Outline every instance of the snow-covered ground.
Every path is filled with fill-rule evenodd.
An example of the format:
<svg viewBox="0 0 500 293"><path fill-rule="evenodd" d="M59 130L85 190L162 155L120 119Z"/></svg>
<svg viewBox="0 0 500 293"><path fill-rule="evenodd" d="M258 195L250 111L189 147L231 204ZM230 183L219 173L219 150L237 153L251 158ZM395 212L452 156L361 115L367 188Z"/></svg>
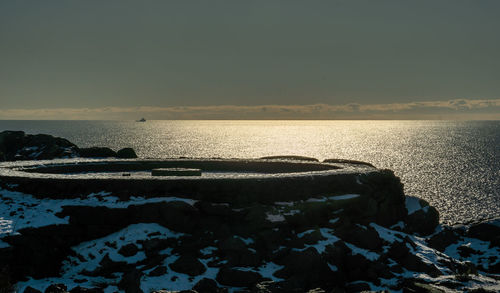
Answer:
<svg viewBox="0 0 500 293"><path fill-rule="evenodd" d="M57 224L68 224L68 219L56 216L57 213L62 211L62 206L103 206L111 208L125 208L131 205L139 205L148 203L180 201L192 205L197 201L191 199L175 197L160 197L156 198L132 197L126 201L121 201L118 197L112 196L107 193L103 192L91 194L84 198L80 199L40 199L36 198L31 195L18 192L0 189L0 239L5 236L17 233L18 230L29 227L39 227Z"/></svg>
<svg viewBox="0 0 500 293"><path fill-rule="evenodd" d="M292 250L298 252L313 248L320 254L324 254L330 246L334 246L341 240L353 255L360 255L370 261L377 262L395 242L405 243L411 254L416 256L424 264L434 265L442 275L437 277L403 268L401 272L393 272L394 277L390 279L381 278L379 285L364 281L369 284L372 290L393 290L401 279L415 278L446 289L446 292L459 292L473 288L481 288L500 292L500 282L490 275L480 271L477 275L472 274L467 276L467 281L461 282L453 290L443 285L452 282L457 282L456 273L446 266L447 263L463 264L466 260L481 269L500 262L500 249L491 246L489 242L465 237L447 247L444 253L430 247L425 237L420 237L402 232L405 223L399 223L392 228L388 228L372 223L366 226L358 225L361 229L374 229L385 244L380 251L373 251L343 240L334 227L342 221L336 214L332 214L332 218L326 223L326 227L316 227L298 232L292 232L298 240L309 236L320 235L315 243L310 242ZM119 272L106 276L87 274L99 268L103 259L108 258L113 262L122 262L142 269L147 258L144 241L153 239L178 240L190 235L174 231L155 223L140 223L127 226L119 231L98 239L81 243L71 248L75 253L64 260L60 277L37 279L32 279L16 284L17 291L22 292L29 286L44 291L50 284L65 283L69 289L77 286L90 287L102 286L106 292L121 292L117 286L124 273ZM4 236L16 234L21 229L28 227L39 227L55 224L68 224L69 219L55 216L65 206L103 206L113 208L125 208L131 205L160 202L182 201L191 205L195 205L196 200L174 197L148 198L133 197L125 201L104 192L93 194L81 199L39 199L27 194L0 189L0 249L7 247L7 243L1 241ZM197 276L192 276L174 271L170 266L181 257L170 246L158 252L163 256L160 264L143 270L143 274L140 279L140 288L145 292L164 289L169 290L189 290L203 278L216 279L222 265L228 261L220 257L218 244L216 239L212 244L197 251L198 259L206 270ZM311 201L283 202L275 203L266 215L266 219L277 227L287 221L286 216L302 212L297 205L358 198L359 194L346 194L346 195L322 197ZM232 268L242 271L259 273L262 277L277 281L283 280L273 275L285 267L269 260L254 267L248 266L240 266ZM406 207L409 214L426 208L418 198L406 197ZM234 238L241 240L249 251L256 253L255 238L235 235ZM137 245L137 252L127 257L118 252L126 245ZM459 254L459 247L465 246L477 251L466 258ZM161 265L166 270L158 275L151 273ZM332 263L327 263L332 272L337 272L340 268ZM397 265L396 260L390 260L391 265ZM275 253L286 247L280 246ZM219 205L232 209L226 204ZM444 228L437 228L437 233Z"/></svg>

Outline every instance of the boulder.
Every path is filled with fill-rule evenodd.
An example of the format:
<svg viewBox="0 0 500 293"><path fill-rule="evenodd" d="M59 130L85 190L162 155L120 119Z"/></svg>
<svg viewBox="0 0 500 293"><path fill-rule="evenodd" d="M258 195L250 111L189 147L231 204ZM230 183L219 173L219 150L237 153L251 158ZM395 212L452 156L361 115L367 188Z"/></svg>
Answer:
<svg viewBox="0 0 500 293"><path fill-rule="evenodd" d="M116 152L116 157L121 158L137 158L137 156L135 152L132 148L123 148Z"/></svg>
<svg viewBox="0 0 500 293"><path fill-rule="evenodd" d="M221 285L237 287L251 287L257 283L262 280L262 276L256 272L250 271L244 271L233 268L225 267L220 269L217 275L216 279Z"/></svg>
<svg viewBox="0 0 500 293"><path fill-rule="evenodd" d="M130 271L123 274L123 276L118 284L118 288L123 290L127 293L143 293L142 289L140 287L142 272L136 269L134 269Z"/></svg>
<svg viewBox="0 0 500 293"><path fill-rule="evenodd" d="M138 250L138 248L135 244L131 243L123 246L118 250L118 253L126 257L129 257L137 254Z"/></svg>
<svg viewBox="0 0 500 293"><path fill-rule="evenodd" d="M30 286L29 286L25 288L24 293L40 293L42 292L38 290L34 288L33 288Z"/></svg>
<svg viewBox="0 0 500 293"><path fill-rule="evenodd" d="M410 254L410 250L406 244L405 242L394 241L388 250L387 255L390 258L399 263L403 259L408 255Z"/></svg>
<svg viewBox="0 0 500 293"><path fill-rule="evenodd" d="M78 152L81 157L97 157L95 158L102 157L116 157L117 153L111 149L107 147L91 147L89 148L80 148L79 147Z"/></svg>
<svg viewBox="0 0 500 293"><path fill-rule="evenodd" d="M325 260L321 256L315 248L308 248L302 251L292 251L280 262L285 267L279 270L274 273L274 276L285 279L290 279L294 280L296 286L302 289L312 289L321 286L331 287L337 280L334 272L330 268Z"/></svg>
<svg viewBox="0 0 500 293"><path fill-rule="evenodd" d="M201 274L205 272L206 271L206 267L195 257L191 255L181 255L176 261L169 265L169 266L173 271L186 274L192 276L196 276Z"/></svg>
<svg viewBox="0 0 500 293"><path fill-rule="evenodd" d="M469 257L473 254L480 254L482 253L478 251L471 248L471 247L464 245L462 245L457 248L457 250L459 255L464 258L468 258Z"/></svg>
<svg viewBox="0 0 500 293"><path fill-rule="evenodd" d="M66 285L62 284L51 284L53 285L48 286L44 292L45 293L64 293L68 292L67 289Z"/></svg>
<svg viewBox="0 0 500 293"><path fill-rule="evenodd" d="M102 259L99 263L100 266L95 269L96 270L90 271L86 271L82 272L82 274L90 276L97 276L112 277L112 274L119 272L125 272L129 271L132 266L126 262L122 261L114 261L110 259L109 254L105 254Z"/></svg>
<svg viewBox="0 0 500 293"><path fill-rule="evenodd" d="M44 134L32 135L27 135L22 131L4 131L0 133L0 161L5 160L9 161L16 160L45 160L57 158L70 157L76 155L77 146L65 139Z"/></svg>
<svg viewBox="0 0 500 293"><path fill-rule="evenodd" d="M450 229L445 228L440 232L434 235L426 241L429 245L429 246L442 252L444 252L446 248L450 245L459 241L460 240L460 236L456 233L457 231Z"/></svg>
<svg viewBox="0 0 500 293"><path fill-rule="evenodd" d="M150 272L149 272L148 276L161 276L167 273L167 268L165 266L161 265L159 266L158 266Z"/></svg>
<svg viewBox="0 0 500 293"><path fill-rule="evenodd" d="M380 250L382 247L382 241L378 233L374 228L355 225L346 225L340 227L336 233L342 239L347 242L355 245L359 247L371 250Z"/></svg>
<svg viewBox="0 0 500 293"><path fill-rule="evenodd" d="M233 236L225 239L222 241L220 241L218 247L222 254L224 254L231 251L237 252L241 252L247 250L246 244L239 238Z"/></svg>
<svg viewBox="0 0 500 293"><path fill-rule="evenodd" d="M470 226L467 232L467 236L472 238L476 238L485 241L490 241L490 247L497 246L495 247L500 247L500 227L492 223L486 222L474 224Z"/></svg>
<svg viewBox="0 0 500 293"><path fill-rule="evenodd" d="M364 282L358 282L354 283L351 283L346 286L345 291L348 292L366 292L370 291L371 288L369 284Z"/></svg>
<svg viewBox="0 0 500 293"><path fill-rule="evenodd" d="M422 208L407 216L405 220L406 226L406 233L417 233L421 235L428 235L433 233L439 224L439 213L436 208L431 206L427 206Z"/></svg>
<svg viewBox="0 0 500 293"><path fill-rule="evenodd" d="M204 278L197 282L193 288L196 292L211 293L220 293L227 292L226 288L223 289L218 287L217 283L214 280L206 278Z"/></svg>
<svg viewBox="0 0 500 293"><path fill-rule="evenodd" d="M442 275L441 271L439 271L435 265L424 262L421 258L413 254L408 254L407 256L402 259L396 260L396 262L400 264L407 269L411 271L421 272L425 273L434 278L435 278Z"/></svg>

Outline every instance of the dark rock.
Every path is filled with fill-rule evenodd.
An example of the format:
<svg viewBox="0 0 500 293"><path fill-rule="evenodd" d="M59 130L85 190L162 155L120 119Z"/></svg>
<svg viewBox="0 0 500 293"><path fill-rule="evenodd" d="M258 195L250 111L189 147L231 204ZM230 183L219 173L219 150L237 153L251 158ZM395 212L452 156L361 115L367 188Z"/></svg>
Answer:
<svg viewBox="0 0 500 293"><path fill-rule="evenodd" d="M200 292L207 293L218 293L227 292L227 289L225 289L219 288L217 284L214 280L206 278L204 278L197 282L193 288L196 291L202 293Z"/></svg>
<svg viewBox="0 0 500 293"><path fill-rule="evenodd" d="M138 248L135 244L131 243L123 246L118 250L118 253L126 257L129 257L134 255L137 254L138 250Z"/></svg>
<svg viewBox="0 0 500 293"><path fill-rule="evenodd" d="M346 292L356 292L369 291L371 288L369 284L362 282L357 282L355 283L351 283L347 285L346 286L345 288Z"/></svg>
<svg viewBox="0 0 500 293"><path fill-rule="evenodd" d="M319 160L315 158L308 157L302 156L291 155L287 156L271 156L261 157L260 159L279 160L291 160L304 161L319 162Z"/></svg>
<svg viewBox="0 0 500 293"><path fill-rule="evenodd" d="M345 163L357 165L364 165L375 168L375 166L367 162L359 161L355 160L339 159L326 159L322 161L325 163Z"/></svg>
<svg viewBox="0 0 500 293"><path fill-rule="evenodd" d="M32 135L27 135L22 131L4 131L0 133L0 160L31 160L35 159L42 160L58 158L71 156L76 154L77 146L65 139L44 134Z"/></svg>
<svg viewBox="0 0 500 293"><path fill-rule="evenodd" d="M429 246L442 252L450 245L459 241L460 237L454 230L450 229L445 229L442 231L434 235L429 239L428 238L427 242Z"/></svg>
<svg viewBox="0 0 500 293"><path fill-rule="evenodd" d="M336 235L337 235L341 238L347 242L355 245L359 247L367 249L376 251L382 249L382 241L378 233L374 228L370 227L361 227L357 225L347 225L343 226L336 231Z"/></svg>
<svg viewBox="0 0 500 293"><path fill-rule="evenodd" d="M246 244L239 238L235 237L225 238L224 240L219 242L218 247L221 252L226 252L230 251L239 252L247 250Z"/></svg>
<svg viewBox="0 0 500 293"><path fill-rule="evenodd" d="M370 190L370 196L365 198L375 202L376 208L375 210L373 204L368 200L363 199L360 206L355 210L359 212L359 215L364 215L370 223L374 217L377 224L387 227L389 227L395 224L406 216L405 199L403 185L398 177L394 175L393 171L386 169L364 174L358 177L359 181L363 184L360 186L364 186ZM351 218L356 219L356 214Z"/></svg>
<svg viewBox="0 0 500 293"><path fill-rule="evenodd" d="M142 246L145 252L148 257L152 255L157 254L159 251L164 249L172 245L172 240L168 239L152 238L153 239L148 239L142 242Z"/></svg>
<svg viewBox="0 0 500 293"><path fill-rule="evenodd" d="M291 282L285 280L285 281L278 282L272 281L263 281L255 285L255 288L253 288L252 292L259 293L302 293L305 291L304 290L296 287L292 284L290 284Z"/></svg>
<svg viewBox="0 0 500 293"><path fill-rule="evenodd" d="M140 287L140 280L142 276L142 272L136 269L134 269L130 271L125 273L122 278L118 284L118 288L123 290L127 293L143 293L143 292Z"/></svg>
<svg viewBox="0 0 500 293"><path fill-rule="evenodd" d="M137 156L135 152L132 148L123 148L116 152L116 157L121 158L137 158Z"/></svg>
<svg viewBox="0 0 500 293"><path fill-rule="evenodd" d="M473 254L480 254L480 252L471 248L470 247L465 245L462 245L457 248L457 249L460 256L466 258L470 257Z"/></svg>
<svg viewBox="0 0 500 293"><path fill-rule="evenodd" d="M400 260L404 258L408 255L410 254L410 250L406 244L405 242L394 241L391 245L387 253L387 256L392 259L399 263L399 259Z"/></svg>
<svg viewBox="0 0 500 293"><path fill-rule="evenodd" d="M153 270L150 272L149 272L148 276L160 276L166 274L167 270L167 268L165 266L161 265L159 266L158 266Z"/></svg>
<svg viewBox="0 0 500 293"><path fill-rule="evenodd" d="M200 210L200 212L204 214L205 215L223 217L234 217L240 213L233 211L229 204L225 205L226 204L214 204L207 201L199 201L195 203L195 207Z"/></svg>
<svg viewBox="0 0 500 293"><path fill-rule="evenodd" d="M274 276L285 279L293 279L296 287L303 289L310 289L322 286L331 287L336 281L336 277L334 272L332 272L325 259L322 258L315 248L308 248L303 251L291 251L289 255L280 262L284 267L284 268L274 273Z"/></svg>
<svg viewBox="0 0 500 293"><path fill-rule="evenodd" d="M406 232L411 233L417 233L423 235L427 235L432 234L435 230L439 223L439 213L436 208L431 206L427 206L422 208L407 216L405 220L406 226Z"/></svg>
<svg viewBox="0 0 500 293"><path fill-rule="evenodd" d="M403 293L442 293L446 292L442 290L432 286L431 284L425 284L425 283L414 280L405 280L402 285Z"/></svg>
<svg viewBox="0 0 500 293"><path fill-rule="evenodd" d="M435 265L423 262L418 256L412 254L408 254L405 258L398 260L398 261L402 266L411 271L421 272L425 273L434 278L439 276L443 274L437 269Z"/></svg>
<svg viewBox="0 0 500 293"><path fill-rule="evenodd" d="M105 291L101 288L85 288L78 286L70 290L70 293L102 293Z"/></svg>
<svg viewBox="0 0 500 293"><path fill-rule="evenodd" d="M496 264L488 266L489 267L485 270L487 271L494 274L500 274L500 262L497 262Z"/></svg>
<svg viewBox="0 0 500 293"><path fill-rule="evenodd" d="M324 238L319 230L315 230L310 233L305 234L301 239L305 244L315 244L319 241L327 239L325 238Z"/></svg>
<svg viewBox="0 0 500 293"><path fill-rule="evenodd" d="M334 243L325 247L325 251L323 254L327 261L333 264L341 264L344 257L345 256L349 254L352 254L352 250L342 241L338 241Z"/></svg>
<svg viewBox="0 0 500 293"><path fill-rule="evenodd" d="M482 288L473 288L475 289L471 289L466 292L471 293L494 293L498 291L489 290Z"/></svg>
<svg viewBox="0 0 500 293"><path fill-rule="evenodd" d="M191 276L196 276L201 274L205 272L206 270L205 266L195 257L191 255L181 255L176 261L169 265L169 266L173 271L190 275Z"/></svg>
<svg viewBox="0 0 500 293"><path fill-rule="evenodd" d="M124 272L128 271L131 267L127 262L121 261L114 261L110 259L109 254L105 254L102 259L99 263L100 266L98 267L93 271L83 271L82 273L83 275L92 276L103 276L112 277L114 273L120 272Z"/></svg>
<svg viewBox="0 0 500 293"><path fill-rule="evenodd" d="M343 266L340 267L339 270L342 270L346 276L347 280L353 281L358 280L372 280L376 278L376 276L370 275L367 274L368 269L372 264L370 260L363 256L359 254L349 254L344 257L345 260Z"/></svg>
<svg viewBox="0 0 500 293"><path fill-rule="evenodd" d="M251 271L242 271L237 269L225 267L220 269L217 275L216 279L221 285L239 287L251 287L261 281L262 279L261 275L255 272Z"/></svg>
<svg viewBox="0 0 500 293"><path fill-rule="evenodd" d="M111 242L107 241L103 244L105 244L105 246L115 249L117 248L117 245L115 241Z"/></svg>
<svg viewBox="0 0 500 293"><path fill-rule="evenodd" d="M467 236L472 238L476 238L485 241L490 241L490 246L500 247L500 227L496 225L486 222L480 223L470 226L467 232Z"/></svg>
<svg viewBox="0 0 500 293"><path fill-rule="evenodd" d="M42 292L38 290L29 286L25 288L24 293L40 293Z"/></svg>
<svg viewBox="0 0 500 293"><path fill-rule="evenodd" d="M81 157L116 157L117 153L111 149L107 147L91 147L89 148L80 148L79 147L78 152Z"/></svg>
<svg viewBox="0 0 500 293"><path fill-rule="evenodd" d="M47 289L43 292L46 293L64 293L68 292L67 289L66 285L62 284L53 284L46 288Z"/></svg>

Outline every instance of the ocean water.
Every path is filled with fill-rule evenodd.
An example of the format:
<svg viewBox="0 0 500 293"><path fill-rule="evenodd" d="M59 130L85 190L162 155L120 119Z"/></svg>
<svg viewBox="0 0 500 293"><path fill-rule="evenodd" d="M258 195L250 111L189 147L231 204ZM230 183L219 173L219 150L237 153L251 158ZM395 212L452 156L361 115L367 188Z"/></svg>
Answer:
<svg viewBox="0 0 500 293"><path fill-rule="evenodd" d="M273 155L303 155L320 159L337 158L360 160L370 162L380 168L391 168L404 183L406 194L424 198L440 210L441 222L454 223L500 216L500 121L171 121L163 120L140 123L133 121L0 121L0 130L22 130L32 134L45 133L66 138L80 146L107 146L116 150L123 147L133 147L140 157L161 158L186 156L191 157L251 158Z"/></svg>

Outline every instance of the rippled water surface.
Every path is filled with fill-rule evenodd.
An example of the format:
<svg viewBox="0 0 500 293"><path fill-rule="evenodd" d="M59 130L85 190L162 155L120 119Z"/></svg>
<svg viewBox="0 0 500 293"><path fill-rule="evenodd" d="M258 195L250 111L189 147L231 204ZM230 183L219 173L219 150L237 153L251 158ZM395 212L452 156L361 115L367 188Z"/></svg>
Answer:
<svg viewBox="0 0 500 293"><path fill-rule="evenodd" d="M446 121L148 121L144 123L123 121L0 121L0 130L23 130L29 133L46 133L66 138L80 146L107 146L116 150L123 147L133 147L140 157L219 157L228 158L239 157L248 158L264 156L289 154L311 156L319 159L340 158L368 161L381 168L389 168L402 178L407 194L422 197L438 208L443 222L459 222L500 215L500 121L470 121L466 122Z"/></svg>

